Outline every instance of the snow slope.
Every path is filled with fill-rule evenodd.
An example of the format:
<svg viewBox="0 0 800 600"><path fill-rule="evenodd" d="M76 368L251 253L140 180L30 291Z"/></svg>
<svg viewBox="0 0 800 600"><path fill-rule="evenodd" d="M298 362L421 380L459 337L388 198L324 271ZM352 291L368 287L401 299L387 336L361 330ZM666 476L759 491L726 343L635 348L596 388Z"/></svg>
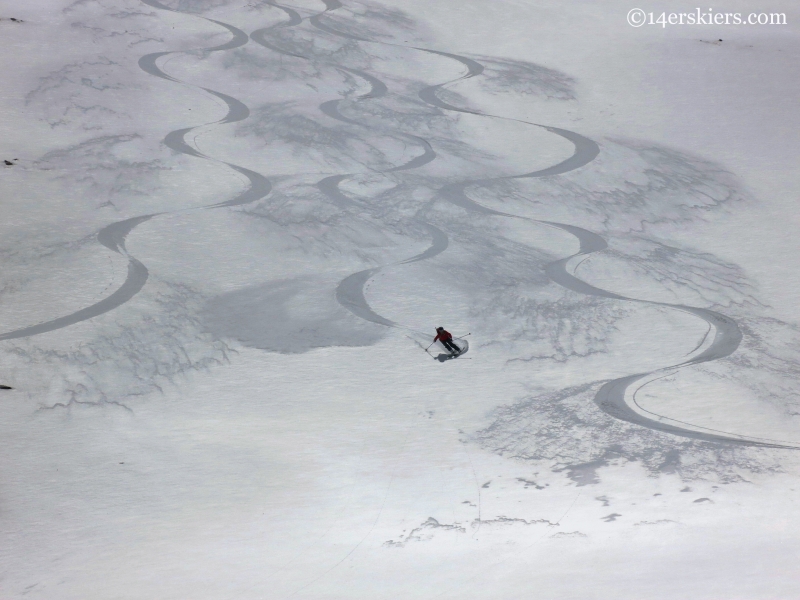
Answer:
<svg viewBox="0 0 800 600"><path fill-rule="evenodd" d="M793 203L800 178L797 141L797 10L789 1L768 7L733 1L730 10L786 11L788 27L630 28L625 3L486 2L229 2L225 0L48 0L42 4L2 8L3 66L9 85L2 101L2 185L0 332L2 391L0 595L7 598L528 598L791 598L800 594L798 527L792 519L800 464L800 359ZM470 338L469 355L449 362L424 353L438 324Z"/></svg>

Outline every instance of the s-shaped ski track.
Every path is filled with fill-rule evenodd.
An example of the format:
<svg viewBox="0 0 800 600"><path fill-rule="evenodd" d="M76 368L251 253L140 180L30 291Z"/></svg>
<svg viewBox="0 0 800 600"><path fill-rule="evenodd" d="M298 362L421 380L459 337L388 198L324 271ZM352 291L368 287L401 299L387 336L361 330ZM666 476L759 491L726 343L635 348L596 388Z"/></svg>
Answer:
<svg viewBox="0 0 800 600"><path fill-rule="evenodd" d="M271 31L298 25L304 20L294 9L269 3L285 12L289 17L289 21L254 31L250 37L257 43L269 49L284 55L318 63L361 78L369 84L371 90L358 96L358 101L380 99L388 94L388 86L377 77L365 71L285 50L270 40L269 35ZM342 280L336 289L335 296L340 305L359 318L388 327L408 328L378 314L370 307L364 296L364 289L369 280L383 269L393 265L383 265L354 273ZM340 190L339 184L355 173L347 173L328 176L317 182L316 187L341 209L346 211L358 209L358 204ZM422 147L423 152L404 164L377 172L392 173L420 168L436 159L436 153L429 142L421 137L401 132L395 132L391 135L398 135ZM427 230L431 237L431 246L420 254L393 264L402 265L432 258L445 250L448 245L448 237L444 232L429 223L416 219L417 224ZM326 7L324 11L312 16L308 20L314 27L331 34L357 41L370 41L363 38L342 33L322 25L320 21L325 14L343 6L338 0L323 0ZM347 124L370 129L369 125L342 115L338 108L341 98L326 101L319 105L320 111L328 117ZM409 330L419 335L425 334Z"/></svg>
<svg viewBox="0 0 800 600"><path fill-rule="evenodd" d="M596 394L595 401L599 408L614 418L680 437L718 443L786 449L800 448L788 442L745 436L698 426L673 419L644 410L636 403L635 394L648 383L684 367L722 359L734 353L742 340L742 333L734 320L718 312L703 308L635 299L592 286L569 273L567 266L571 259L604 250L608 245L601 236L587 230L567 224L528 219L532 221L558 228L576 237L581 244L579 253L547 265L546 271L550 279L565 288L586 295L659 306L689 313L705 321L715 334L710 346L691 359L650 372L631 375L604 383ZM448 85L480 75L485 67L474 59L443 51L414 47L420 51L450 58L466 67L466 72L458 78L424 88L417 94L421 100L438 109L517 122L542 128L571 142L574 147L573 155L561 162L545 169L514 176L464 181L447 185L440 189L440 197L466 210L486 215L516 218L525 218L483 206L467 196L465 188L475 185L487 185L496 181L554 176L570 172L587 165L599 155L600 149L596 142L570 130L485 113L481 111L455 106L440 99L436 93ZM313 24L324 31L355 40L383 43L350 35L320 24L319 16ZM364 305L374 315L367 305L359 300L359 308L363 311Z"/></svg>
<svg viewBox="0 0 800 600"><path fill-rule="evenodd" d="M128 258L128 273L123 285L109 296L94 304L68 315L35 325L0 334L0 341L28 337L64 328L109 312L131 300L145 285L150 275L146 266L128 253L125 247L125 238L135 227L153 218L167 213L153 213L112 223L98 232L97 239L100 244ZM164 144L174 151L198 158L220 162L249 179L250 187L233 199L202 207L206 209L237 206L249 203L264 197L271 191L271 183L263 175L243 167L208 157L185 141L185 135L202 125L171 131L164 139ZM229 112L221 120L202 126L233 123L247 118L250 114L247 106L235 98L214 90L200 87L204 91L225 103ZM162 57L187 51L166 51L145 55L139 61L140 68L149 74L171 82L189 85L162 71L156 62ZM233 49L246 44L249 39L246 33L226 23L203 17L198 17L227 29L232 35L231 40L222 45L203 49L207 52L215 52ZM158 9L181 13L154 0L140 0L145 4Z"/></svg>

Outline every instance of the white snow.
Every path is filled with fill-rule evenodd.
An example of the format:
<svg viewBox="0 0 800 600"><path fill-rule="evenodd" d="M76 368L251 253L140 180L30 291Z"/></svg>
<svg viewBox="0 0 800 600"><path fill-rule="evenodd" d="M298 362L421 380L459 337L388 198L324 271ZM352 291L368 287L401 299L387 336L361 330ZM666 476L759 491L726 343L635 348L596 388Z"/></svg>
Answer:
<svg viewBox="0 0 800 600"><path fill-rule="evenodd" d="M35 599L272 599L485 598L762 600L800 598L800 528L793 509L800 500L800 294L797 192L800 187L798 7L791 1L731 0L717 12L784 12L788 26L629 27L624 18L637 3L496 0L300 1L278 5L263 0L43 0L0 6L2 90L0 97L0 383L14 387L0 392L0 597ZM438 344L425 353L439 324L470 341L466 355L448 361ZM560 129L586 137L582 165L545 177L513 178L570 160L577 147ZM641 374L619 397L632 416L600 398L604 383ZM269 179L270 191L233 206L217 206L251 189L256 175ZM109 308L106 299L138 281L128 269L147 268L145 286ZM658 13L695 10L660 2L640 8ZM609 248L588 250L578 236L600 235ZM692 308L712 310L729 320L715 325ZM445 107L424 102L425 88L443 83L434 95ZM113 224L151 214L125 234ZM363 289L347 277L369 270ZM170 52L140 67L142 56ZM332 193L321 181L341 176ZM168 133L196 126L178 141ZM356 70L386 85L385 94Z"/></svg>

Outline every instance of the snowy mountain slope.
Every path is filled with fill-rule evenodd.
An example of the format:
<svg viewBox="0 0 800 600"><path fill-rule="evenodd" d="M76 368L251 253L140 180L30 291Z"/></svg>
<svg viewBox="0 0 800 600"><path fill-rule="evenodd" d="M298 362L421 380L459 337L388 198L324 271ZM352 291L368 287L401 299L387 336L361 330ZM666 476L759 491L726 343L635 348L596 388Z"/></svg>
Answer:
<svg viewBox="0 0 800 600"><path fill-rule="evenodd" d="M783 598L796 594L794 527L788 519L796 488L798 334L790 299L794 286L773 256L790 220L774 216L787 206L763 192L786 192L797 179L796 145L787 137L748 162L737 133L755 134L746 123L714 141L703 130L658 129L674 97L639 112L650 85L669 86L669 76L620 75L627 116L610 118L604 102L622 98L611 82L621 72L663 62L662 46L687 59L714 47L676 32L648 38L627 26L617 3L593 25L587 7L506 3L489 17L481 4L274 3L81 1L18 9L22 22L1 20L15 93L3 98L4 153L20 159L3 171L2 352L6 382L3 428L3 595L10 597L451 597L522 596L533 586L548 597ZM458 334L471 332L469 360L437 362L423 352L439 323ZM734 38L733 53L766 38L749 65L772 61L778 43L793 57L797 47L792 28L770 37ZM695 123L704 110L700 95L683 107ZM797 119L793 105L772 112L772 119ZM548 41L530 47L525 22ZM607 29L614 14L619 45L609 45ZM764 90L734 88L757 103ZM776 86L776 70L768 68L763 86ZM565 40L542 26L566 26ZM741 108L727 99L726 115Z"/></svg>

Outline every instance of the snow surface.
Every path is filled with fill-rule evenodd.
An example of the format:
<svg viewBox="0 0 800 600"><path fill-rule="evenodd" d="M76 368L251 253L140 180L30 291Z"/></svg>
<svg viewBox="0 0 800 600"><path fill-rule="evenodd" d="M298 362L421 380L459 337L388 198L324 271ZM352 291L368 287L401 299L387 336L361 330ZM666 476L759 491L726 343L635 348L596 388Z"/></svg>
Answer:
<svg viewBox="0 0 800 600"><path fill-rule="evenodd" d="M800 339L797 214L800 69L796 2L730 0L724 11L786 12L788 27L629 27L624 19L632 3L499 0L295 1L282 5L262 0L42 0L0 7L2 153L0 243L0 379L15 389L0 392L0 597L37 599L334 598L783 599L800 597L800 478ZM455 361L429 345L438 324L469 338L470 352ZM693 10L659 3L644 10Z"/></svg>

